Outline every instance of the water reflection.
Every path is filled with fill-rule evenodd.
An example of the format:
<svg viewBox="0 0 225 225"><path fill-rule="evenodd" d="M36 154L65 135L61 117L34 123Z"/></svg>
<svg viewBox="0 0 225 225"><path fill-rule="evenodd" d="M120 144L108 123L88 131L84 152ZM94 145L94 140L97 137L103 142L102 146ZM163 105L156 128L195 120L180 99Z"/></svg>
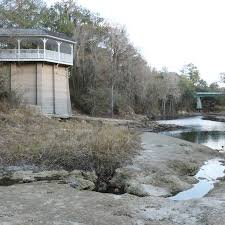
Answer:
<svg viewBox="0 0 225 225"><path fill-rule="evenodd" d="M172 124L174 124L187 127L183 129L175 131L163 132L161 133L175 137L192 142L204 145L214 149L222 149L222 146L225 146L225 123L221 122L205 120L202 120L202 119L201 115L197 117L187 118L183 119L158 121L161 123Z"/></svg>
<svg viewBox="0 0 225 225"><path fill-rule="evenodd" d="M158 121L161 123L170 124L174 124L186 127L179 130L167 132L161 132L164 134L179 138L185 140L195 143L201 144L209 147L215 149L222 149L222 146L225 146L225 123L216 121L202 120L201 115L196 117L174 120ZM224 176L225 166L217 159L209 160L206 164L202 166L199 172L194 176L200 181L190 189L179 193L171 198L171 200L186 200L191 199L200 198L206 195L209 191L213 189L214 185L217 181L216 178Z"/></svg>
<svg viewBox="0 0 225 225"><path fill-rule="evenodd" d="M169 199L174 200L178 200L176 201L184 200L195 199L200 198L206 195L208 192L214 188L214 184L218 182L217 178L224 176L224 174L225 166L221 163L219 159L212 159L214 160L210 160L203 165L199 171L195 176L199 181L199 182L192 187L192 188L185 191L181 192L174 196Z"/></svg>
<svg viewBox="0 0 225 225"><path fill-rule="evenodd" d="M225 144L225 132L219 131L188 131L186 132L180 131L180 133L176 132L175 133L171 132L166 133L171 136L179 138L185 140L195 143L201 144L209 147L215 149L222 149L222 145L223 147Z"/></svg>

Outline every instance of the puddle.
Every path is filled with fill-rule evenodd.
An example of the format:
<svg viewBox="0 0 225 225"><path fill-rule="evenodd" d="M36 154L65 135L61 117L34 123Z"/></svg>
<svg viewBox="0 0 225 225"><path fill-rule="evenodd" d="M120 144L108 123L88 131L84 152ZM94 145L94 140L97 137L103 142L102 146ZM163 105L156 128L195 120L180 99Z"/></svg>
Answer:
<svg viewBox="0 0 225 225"><path fill-rule="evenodd" d="M213 159L208 161L201 167L199 171L195 176L195 177L199 182L192 187L192 188L185 191L181 192L174 196L169 199L179 201L184 200L197 199L205 196L208 192L214 188L214 184L218 182L217 178L222 177L225 175L225 166L221 161L220 159Z"/></svg>

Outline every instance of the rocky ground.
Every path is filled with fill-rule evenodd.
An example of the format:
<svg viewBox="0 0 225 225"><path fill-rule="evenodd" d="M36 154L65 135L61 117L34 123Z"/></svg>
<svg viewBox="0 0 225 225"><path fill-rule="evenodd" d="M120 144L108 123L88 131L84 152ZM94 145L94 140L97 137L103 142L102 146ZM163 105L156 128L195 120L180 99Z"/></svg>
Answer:
<svg viewBox="0 0 225 225"><path fill-rule="evenodd" d="M84 121L89 122L87 123L92 123L97 124L95 123L106 124L110 124L116 126L125 126L131 129L139 130L143 131L152 132L158 132L171 130L175 130L183 127L171 124L160 124L155 121L151 120L146 116L140 115L136 115L132 118L134 119L114 119L110 118L94 117L87 116L81 115L76 115L72 117L74 118L73 119L81 122Z"/></svg>
<svg viewBox="0 0 225 225"><path fill-rule="evenodd" d="M225 205L225 194L212 194L199 200L193 200L182 202L173 202L169 199L151 196L142 198L127 194L121 195L105 194L88 191L77 191L64 184L49 183L39 182L41 183L15 185L8 187L1 187L0 198L1 196L0 217L0 225L25 225L29 224L58 225L119 225L181 225L224 225L225 215L223 212Z"/></svg>
<svg viewBox="0 0 225 225"><path fill-rule="evenodd" d="M224 225L225 215L223 212L225 205L224 181L221 181L212 192L205 197L197 200L181 201L176 202L166 198L177 192L191 187L196 181L193 176L205 160L218 157L223 158L223 155L205 147L170 137L152 133L144 133L142 136L143 146L143 150L139 156L135 159L133 164L124 168L118 169L116 174L111 182L113 187L116 189L120 186L124 186L124 194L119 195L103 193L92 191L95 177L94 173L87 173L80 171L74 171L70 173L64 171L58 172L54 171L50 172L20 171L8 173L2 170L0 176L0 180L14 180L14 185L6 186L0 186L0 225L72 225L131 225L176 225L180 224L185 225Z"/></svg>
<svg viewBox="0 0 225 225"><path fill-rule="evenodd" d="M204 115L203 118L205 120L209 120L221 122L225 122L225 115L215 114L210 114L208 115Z"/></svg>

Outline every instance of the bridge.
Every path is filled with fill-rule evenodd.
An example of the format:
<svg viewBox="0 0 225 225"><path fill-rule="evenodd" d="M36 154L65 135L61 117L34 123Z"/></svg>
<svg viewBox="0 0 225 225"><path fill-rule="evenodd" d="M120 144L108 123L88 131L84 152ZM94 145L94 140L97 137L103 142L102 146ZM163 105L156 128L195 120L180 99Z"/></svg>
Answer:
<svg viewBox="0 0 225 225"><path fill-rule="evenodd" d="M202 110L203 106L202 108L202 103L201 98L206 97L214 97L221 96L225 96L225 92L196 92L197 103L197 107L195 107L199 110Z"/></svg>

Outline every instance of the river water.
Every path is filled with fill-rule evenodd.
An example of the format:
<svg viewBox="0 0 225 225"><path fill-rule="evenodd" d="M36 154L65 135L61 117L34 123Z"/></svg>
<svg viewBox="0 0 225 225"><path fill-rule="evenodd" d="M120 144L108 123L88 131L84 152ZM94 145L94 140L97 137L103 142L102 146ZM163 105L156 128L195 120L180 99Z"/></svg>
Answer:
<svg viewBox="0 0 225 225"><path fill-rule="evenodd" d="M223 150L225 151L225 123L215 121L203 120L201 116L197 116L195 117L172 120L164 120L158 122L165 124L175 124L180 126L184 126L185 128L178 130L174 131L162 132L163 134L171 136L192 142L204 145L214 149ZM224 176L225 165L221 161L220 159L213 159L208 161L201 167L199 171L194 177L199 181L191 189L183 191L172 197L169 199L178 201L183 200L195 199L203 197L211 190L214 188L214 184L218 182L217 178Z"/></svg>
<svg viewBox="0 0 225 225"><path fill-rule="evenodd" d="M177 125L186 127L186 128L174 131L162 132L164 134L175 137L192 142L204 145L214 149L222 149L225 144L225 123L221 122L205 120L203 120L201 116L197 116L195 117L172 120L163 120L159 121L160 123L169 124L175 124Z"/></svg>

